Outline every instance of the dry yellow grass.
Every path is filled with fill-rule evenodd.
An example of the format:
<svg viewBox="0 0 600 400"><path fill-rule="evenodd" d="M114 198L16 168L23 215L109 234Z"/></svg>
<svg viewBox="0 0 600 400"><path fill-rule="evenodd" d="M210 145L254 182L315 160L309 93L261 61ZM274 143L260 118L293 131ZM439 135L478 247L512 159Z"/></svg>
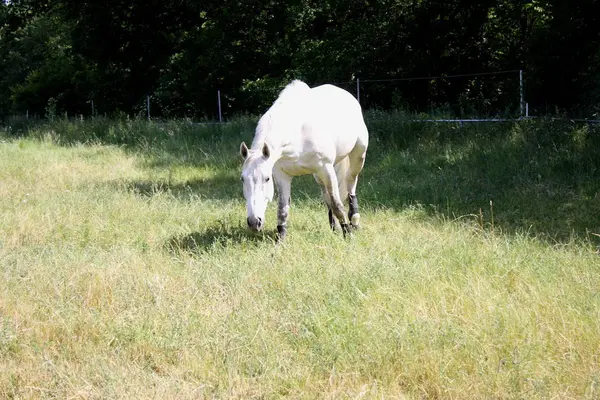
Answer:
<svg viewBox="0 0 600 400"><path fill-rule="evenodd" d="M316 196L298 195L293 205L288 242L274 247L272 232L251 236L242 225L245 212L237 179L235 148L222 164L209 162L160 164L151 152L101 145L58 146L49 137L44 140L6 140L0 144L0 398L184 398L391 398L598 398L600 374L600 260L590 244L551 245L522 234L504 234L469 219L451 220L429 215L420 208L363 207L363 229L349 241L329 231L325 211ZM307 179L297 190L313 190ZM274 209L270 207L268 220L274 222ZM365 191L370 187L366 177L362 184Z"/></svg>

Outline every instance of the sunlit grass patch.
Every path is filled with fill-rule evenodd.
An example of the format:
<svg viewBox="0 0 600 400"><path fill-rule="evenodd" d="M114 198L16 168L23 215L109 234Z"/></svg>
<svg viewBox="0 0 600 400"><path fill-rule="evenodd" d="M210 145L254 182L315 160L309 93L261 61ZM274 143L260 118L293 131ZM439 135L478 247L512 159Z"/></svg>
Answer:
<svg viewBox="0 0 600 400"><path fill-rule="evenodd" d="M282 245L275 242L275 206L267 210L267 231L255 235L247 230L239 174L238 145L250 135L246 121L231 128L191 128L183 123L157 127L136 120L113 127L113 136L97 131L94 141L73 140L79 129L111 131L109 121L60 125L47 132L43 127L29 137L5 139L0 145L0 398L207 398L357 398L508 398L597 397L600 344L600 261L597 254L595 161L589 159L594 132L559 135L559 140L573 140L579 159L561 146L559 152L537 155L532 149L546 141L533 126L511 127L509 132L491 132L495 140L482 139L483 131L438 134L431 128L392 146L374 140L359 187L362 228L347 240L328 229L327 214L312 176L294 180L288 238ZM589 171L567 182L568 171L584 171ZM546 171L561 164L558 176Z"/></svg>

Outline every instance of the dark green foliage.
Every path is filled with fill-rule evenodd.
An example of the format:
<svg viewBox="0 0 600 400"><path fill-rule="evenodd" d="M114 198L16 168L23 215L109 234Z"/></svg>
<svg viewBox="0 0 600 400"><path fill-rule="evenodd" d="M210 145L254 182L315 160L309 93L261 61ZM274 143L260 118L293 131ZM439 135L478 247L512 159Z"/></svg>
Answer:
<svg viewBox="0 0 600 400"><path fill-rule="evenodd" d="M0 116L26 114L42 116L91 114L93 100L95 114L144 114L146 95L152 96L151 114L156 117L183 117L213 119L217 117L216 91L221 90L223 113L227 117L246 112L261 113L270 105L279 90L294 77L304 79L310 84L336 82L354 93L356 78L362 78L361 101L365 108L402 109L419 112L442 110L451 116L514 116L519 114L518 74L389 82L365 82L369 79L434 76L524 69L525 77L525 98L536 115L563 113L591 118L599 111L600 81L600 1L534 0L521 1L495 0L414 1L410 0L349 1L343 0L243 1L140 1L16 0L0 4Z"/></svg>

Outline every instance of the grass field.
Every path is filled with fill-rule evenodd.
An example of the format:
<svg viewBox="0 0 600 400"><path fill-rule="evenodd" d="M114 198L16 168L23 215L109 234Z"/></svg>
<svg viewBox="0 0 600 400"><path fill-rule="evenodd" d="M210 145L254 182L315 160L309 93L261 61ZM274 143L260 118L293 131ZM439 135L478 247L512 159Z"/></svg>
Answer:
<svg viewBox="0 0 600 400"><path fill-rule="evenodd" d="M364 398L595 399L600 397L600 133L595 127L550 121L465 126L410 123L399 114L372 112L367 115L372 140L358 191L363 228L348 240L329 230L326 211L312 176L294 180L288 236L284 245L275 246L275 206L269 206L266 233L250 234L245 227L245 208L241 192L239 142L252 140L253 118L241 118L226 125L192 126L180 121L158 124L134 120L59 121L22 130L4 129L0 145L0 398L167 398L186 399L209 398Z"/></svg>

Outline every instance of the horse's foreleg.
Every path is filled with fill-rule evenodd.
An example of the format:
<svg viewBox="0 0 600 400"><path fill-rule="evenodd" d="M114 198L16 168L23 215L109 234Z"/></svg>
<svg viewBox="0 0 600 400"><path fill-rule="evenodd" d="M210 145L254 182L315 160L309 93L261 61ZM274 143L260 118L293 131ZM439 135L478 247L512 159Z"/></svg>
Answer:
<svg viewBox="0 0 600 400"><path fill-rule="evenodd" d="M363 168L366 156L366 146L363 146L359 143L348 156L350 163L349 172L347 178L347 183L349 207L348 217L352 227L358 227L360 222L360 217L357 197L356 196L356 189L358 181L358 177Z"/></svg>
<svg viewBox="0 0 600 400"><path fill-rule="evenodd" d="M291 185L292 177L281 171L275 171L274 169L273 174L278 193L278 201L277 224L278 240L280 241L284 239L287 233L287 223L291 202Z"/></svg>
<svg viewBox="0 0 600 400"><path fill-rule="evenodd" d="M337 218L341 225L344 236L349 232L349 227L343 204L340 198L338 187L338 182L333 164L326 164L322 171L318 174L319 178L323 183L328 201L327 202L331 213ZM330 225L333 219L330 213Z"/></svg>
<svg viewBox="0 0 600 400"><path fill-rule="evenodd" d="M328 208L328 217L330 226L333 231L337 230L336 229L336 223L334 218L332 209L330 208Z"/></svg>

